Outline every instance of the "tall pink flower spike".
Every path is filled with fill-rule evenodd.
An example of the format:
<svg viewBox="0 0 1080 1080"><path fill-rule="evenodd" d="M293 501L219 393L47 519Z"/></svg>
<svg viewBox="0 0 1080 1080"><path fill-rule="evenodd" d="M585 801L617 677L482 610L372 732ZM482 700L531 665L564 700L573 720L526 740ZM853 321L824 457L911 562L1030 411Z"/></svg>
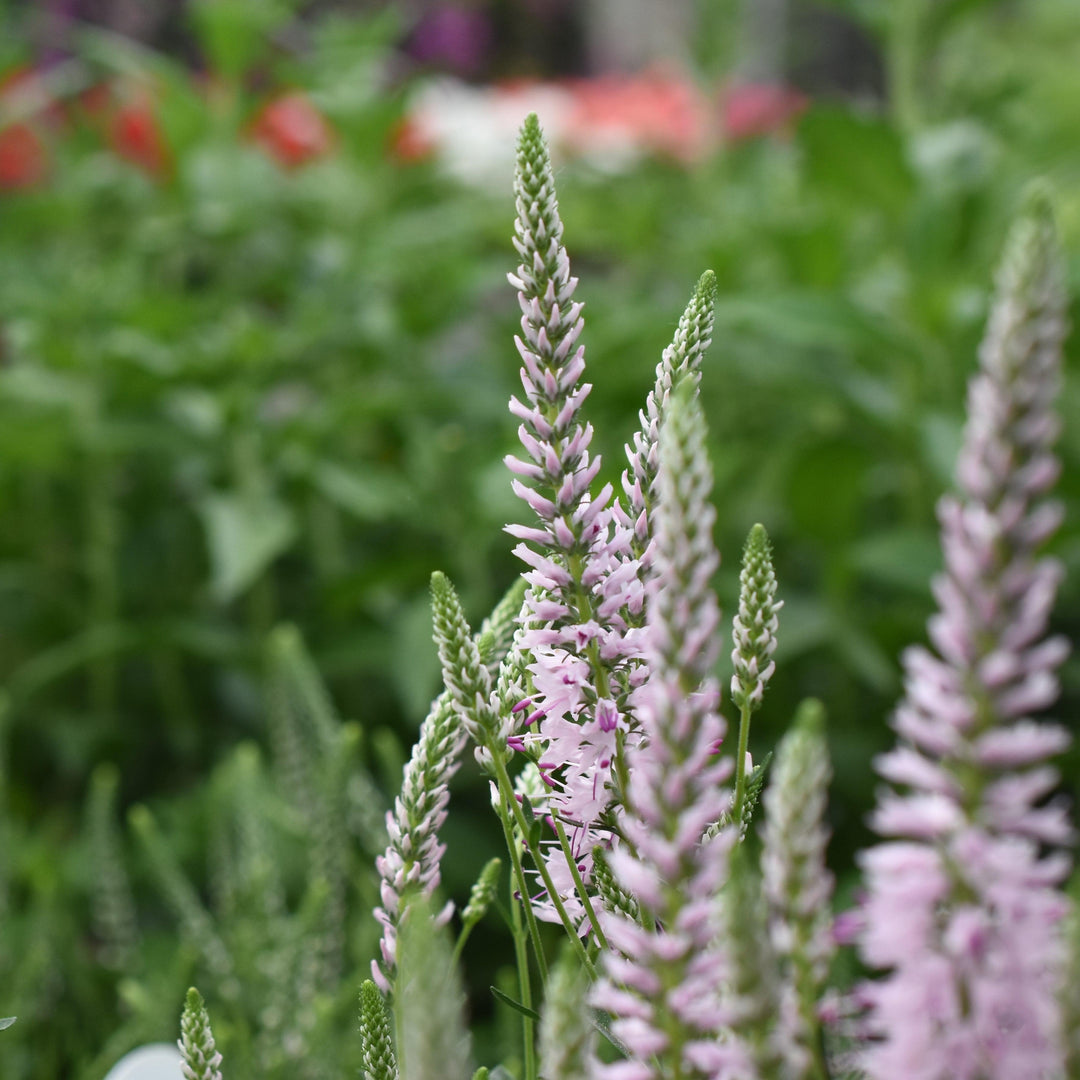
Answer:
<svg viewBox="0 0 1080 1080"><path fill-rule="evenodd" d="M710 504L711 474L704 442L704 422L687 386L670 403L661 432L656 535L645 648L650 677L637 693L636 707L643 740L627 752L632 779L619 825L625 842L610 854L610 866L620 886L638 902L639 918L608 911L600 917L612 950L604 954L604 975L594 991L593 1003L615 1015L612 1028L634 1057L595 1071L603 1080L659 1080L672 1075L697 1080L723 1075L753 1076L753 1067L739 1043L718 1037L735 1016L720 998L726 962L718 934L716 897L727 876L729 854L737 834L733 825L704 840L705 830L729 810L731 760L714 752L726 729L718 710L721 691L713 673L719 653L719 609L709 583L719 561L711 536L715 512Z"/></svg>
<svg viewBox="0 0 1080 1080"><path fill-rule="evenodd" d="M956 474L957 492L939 503L945 571L933 584L940 611L928 623L933 650L915 646L905 653L905 694L893 721L899 743L877 763L885 781L871 825L885 840L862 855L868 893L862 912L861 956L885 975L862 986L870 1042L861 1063L872 1080L1042 1080L1064 1074L1059 992L1065 898L1060 887L1070 864L1059 848L1072 838L1061 804L1045 801L1059 780L1048 759L1065 749L1069 738L1060 726L1030 718L1056 701L1058 669L1068 650L1065 640L1045 635L1062 567L1036 552L1061 521L1061 507L1045 498L1060 470L1051 448L1061 425L1051 406L1059 386L1064 320L1063 270L1051 213L1045 197L1037 196L1014 229L999 275L996 298L968 399L968 420Z"/></svg>

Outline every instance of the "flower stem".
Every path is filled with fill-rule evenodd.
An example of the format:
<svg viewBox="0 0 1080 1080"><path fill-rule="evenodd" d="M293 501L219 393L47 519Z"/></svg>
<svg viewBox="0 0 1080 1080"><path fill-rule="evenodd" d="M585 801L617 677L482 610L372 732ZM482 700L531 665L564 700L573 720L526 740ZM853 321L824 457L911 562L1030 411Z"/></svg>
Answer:
<svg viewBox="0 0 1080 1080"><path fill-rule="evenodd" d="M504 763L499 755L493 754L494 761L499 785L504 801L508 801L517 825L523 836L531 856L563 925L579 953L583 964L592 979L596 977L595 967L587 952L575 927L568 914L539 851L534 848L529 837L529 826L513 792L513 788ZM516 855L516 847L511 845L512 857ZM527 908L531 918L531 908Z"/></svg>
<svg viewBox="0 0 1080 1080"><path fill-rule="evenodd" d="M732 822L740 831L746 788L746 758L750 725L752 712L752 707L749 702L744 701L741 707L740 716L738 744L736 756L735 788L732 807Z"/></svg>
<svg viewBox="0 0 1080 1080"><path fill-rule="evenodd" d="M514 837L513 830L504 812L499 815L514 872L513 879L516 883L525 909L529 932L542 982L546 985L548 971L537 924L529 898L528 885L524 875L517 843ZM516 800L508 779L505 787L500 776L499 787L504 806L507 802L516 807ZM500 770L504 776L506 772L504 764ZM512 911L516 911L516 906L512 903Z"/></svg>
<svg viewBox="0 0 1080 1080"><path fill-rule="evenodd" d="M532 1009L532 992L529 974L528 957L522 925L520 913L514 899L514 881L510 881L510 903L516 964L519 978L519 991L522 1004L527 1008ZM525 1080L537 1080L538 1076L534 1032L534 1020L529 1016L522 1013ZM523 903L531 914L531 909L527 897L523 893ZM542 953L538 949L538 942L534 939L533 944L542 963Z"/></svg>
<svg viewBox="0 0 1080 1080"><path fill-rule="evenodd" d="M577 861L574 857L562 822L555 817L555 827L563 852L571 871L578 893L581 898L598 943L604 949L608 948L606 939L599 922L577 865Z"/></svg>

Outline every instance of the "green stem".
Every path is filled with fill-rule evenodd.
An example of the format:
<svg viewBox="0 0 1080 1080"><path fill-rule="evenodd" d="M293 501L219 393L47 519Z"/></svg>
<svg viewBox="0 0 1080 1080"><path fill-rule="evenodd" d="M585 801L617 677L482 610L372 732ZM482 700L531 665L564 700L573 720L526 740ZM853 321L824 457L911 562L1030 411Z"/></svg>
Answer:
<svg viewBox="0 0 1080 1080"><path fill-rule="evenodd" d="M578 893L581 898L598 943L605 950L608 946L604 935L582 878L572 851L562 822L556 816L554 820L556 830L564 856L570 868Z"/></svg>
<svg viewBox="0 0 1080 1080"><path fill-rule="evenodd" d="M510 904L516 962L519 978L519 992L522 1004L527 1008L532 1009L532 994L528 963L528 955L522 930L520 911L514 899L514 882L510 882ZM522 1014L525 1074L525 1080L537 1080L538 1076L534 1032L534 1020L529 1016ZM531 907L523 893L526 909L531 912ZM538 956L542 957L542 952L537 952Z"/></svg>
<svg viewBox="0 0 1080 1080"><path fill-rule="evenodd" d="M119 526L113 470L106 454L95 447L89 456L86 484L86 510L87 542L85 552L87 577L90 591L91 624L98 630L115 627L119 616L119 592L116 560ZM99 655L91 662L89 674L91 695L94 711L105 715L113 715L117 706L117 664L115 651L110 650Z"/></svg>
<svg viewBox="0 0 1080 1080"><path fill-rule="evenodd" d="M467 941L475 924L469 923L463 925L456 942L452 953L451 962L451 967L456 967L459 963L462 952Z"/></svg>
<svg viewBox="0 0 1080 1080"><path fill-rule="evenodd" d="M521 807L517 801L504 763L499 753L492 753L500 786L504 801L508 801L518 827L527 845L529 852L566 931L579 953L583 964L592 979L596 979L596 970L581 939L568 914L539 851L533 847L529 834L529 827ZM512 844L512 855L515 848Z"/></svg>
<svg viewBox="0 0 1080 1080"><path fill-rule="evenodd" d="M824 1042L824 1033L818 1014L818 989L806 958L808 943L806 933L800 933L800 939L795 966L794 980L799 992L799 1009L809 1037L807 1041L810 1055L809 1073L811 1080L830 1080L830 1076Z"/></svg>
<svg viewBox="0 0 1080 1080"><path fill-rule="evenodd" d="M736 754L736 769L735 790L732 809L732 821L741 831L741 826L746 787L746 769L745 765L752 709L749 703L744 701L741 707L740 716L738 748Z"/></svg>
<svg viewBox="0 0 1080 1080"><path fill-rule="evenodd" d="M546 985L548 970L538 928L529 898L528 885L524 875L517 843L514 837L512 828L504 813L499 815L513 868L513 875L524 906L530 935L542 982ZM504 805L507 801L516 806L516 801L511 787L508 795L500 779L500 794ZM501 769L505 775L505 765ZM513 904L512 909L517 910Z"/></svg>

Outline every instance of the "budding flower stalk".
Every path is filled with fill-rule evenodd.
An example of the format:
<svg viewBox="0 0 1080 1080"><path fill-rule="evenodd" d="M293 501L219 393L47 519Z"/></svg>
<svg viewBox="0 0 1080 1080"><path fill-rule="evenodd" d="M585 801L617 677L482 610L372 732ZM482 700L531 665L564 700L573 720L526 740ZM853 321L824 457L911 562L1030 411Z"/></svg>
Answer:
<svg viewBox="0 0 1080 1080"><path fill-rule="evenodd" d="M1063 1073L1059 999L1065 898L1059 887L1069 867L1059 847L1072 839L1062 807L1043 803L1059 778L1047 760L1069 743L1063 728L1030 719L1058 697L1057 669L1068 650L1065 641L1045 635L1062 568L1037 550L1060 522L1060 508L1045 498L1059 471L1052 445L1061 425L1051 406L1059 385L1064 319L1063 269L1049 206L1038 197L1014 229L1000 273L978 374L970 382L967 425L957 469L957 492L938 506L946 568L933 587L940 609L927 628L935 651L916 647L905 653L905 694L894 720L899 744L878 762L888 786L881 794L872 824L885 841L862 856L868 887L861 947L866 963L887 973L864 987L872 1036L863 1064L872 1080L971 1078L982 1080L1038 1080Z"/></svg>
<svg viewBox="0 0 1080 1080"><path fill-rule="evenodd" d="M622 484L627 501L626 524L632 534L632 553L641 561L643 570L652 562L647 550L651 534L649 519L655 496L654 488L658 464L659 430L662 416L674 387L684 381L696 387L704 354L711 343L716 293L716 275L710 270L703 273L680 320L672 342L664 351L656 369L655 384L647 397L645 409L639 412L641 427L626 450L630 470L623 473Z"/></svg>
<svg viewBox="0 0 1080 1080"><path fill-rule="evenodd" d="M502 864L500 859L496 857L486 863L472 887L469 900L461 915L462 928L454 949L454 960L457 961L472 930L484 917L495 900Z"/></svg>
<svg viewBox="0 0 1080 1080"><path fill-rule="evenodd" d="M382 879L380 889L381 904L373 914L384 929L379 948L383 964L372 961L372 976L379 988L388 992L395 964L397 929L411 895L419 895L430 899L439 885L441 859L446 847L437 838L447 815L450 780L457 771L470 733L460 720L450 692L445 690L433 703L405 769L402 789L385 821L390 840L383 855L375 863ZM516 616L522 603L523 588L514 584L482 625L478 641L469 643L479 667L484 667L488 680L501 663L513 639ZM446 907L438 916L443 923L450 917L452 908Z"/></svg>
<svg viewBox="0 0 1080 1080"><path fill-rule="evenodd" d="M733 621L733 653L734 674L731 683L732 698L740 710L740 720L732 819L741 823L745 804L748 740L752 713L760 706L767 683L776 668L772 657L777 644L778 613L784 602L776 600L777 582L773 566L771 547L765 527L755 523L745 544L740 577L740 596L738 612Z"/></svg>
<svg viewBox="0 0 1080 1080"><path fill-rule="evenodd" d="M362 1064L361 1080L397 1080L397 1068L390 1022L382 994L372 981L367 980L361 985L359 1018Z"/></svg>
<svg viewBox="0 0 1080 1080"><path fill-rule="evenodd" d="M398 928L411 896L432 897L440 882L440 862L446 846L439 841L439 833L447 815L449 800L449 782L460 766L461 756L468 737L447 693L437 699L421 726L419 737L404 772L402 789L386 819L389 841L384 854L375 860L381 878L380 893L381 904L373 914L384 930L379 946L382 964L372 961L372 977L381 990L388 991L396 962Z"/></svg>
<svg viewBox="0 0 1080 1080"><path fill-rule="evenodd" d="M830 903L834 884L825 862L829 834L825 818L831 770L824 732L824 712L819 702L804 701L791 729L778 746L771 782L764 795L763 851L761 860L764 896L767 904L771 945L781 967L781 993L778 1034L781 1053L790 1080L826 1080L828 1073L824 1059L818 1010L834 949Z"/></svg>
<svg viewBox="0 0 1080 1080"><path fill-rule="evenodd" d="M216 1047L204 1001L197 989L189 988L181 1020L181 1036L177 1044L181 1054L181 1067L185 1080L222 1080L222 1074L219 1068L222 1058Z"/></svg>

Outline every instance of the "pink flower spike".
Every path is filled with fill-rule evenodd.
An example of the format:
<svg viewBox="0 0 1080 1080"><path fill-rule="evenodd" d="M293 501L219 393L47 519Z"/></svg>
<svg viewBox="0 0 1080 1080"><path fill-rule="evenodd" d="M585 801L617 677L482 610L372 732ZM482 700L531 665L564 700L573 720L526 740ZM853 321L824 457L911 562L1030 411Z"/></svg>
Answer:
<svg viewBox="0 0 1080 1080"><path fill-rule="evenodd" d="M860 1064L870 1080L975 1080L1044 1080L1065 1075L1060 994L1063 979L1061 919L1068 905L1060 888L1069 860L1052 847L1073 842L1072 829L1057 803L1043 804L1059 779L1049 760L1070 742L1063 728L1027 718L1051 705L1058 695L1057 669L1067 650L1045 635L1061 569L1036 551L1060 518L1043 497L1060 470L1051 445L1060 426L1050 407L1058 387L1064 324L1063 274L1052 217L1044 198L1036 198L1009 240L977 372L969 388L967 424L956 472L957 493L941 500L939 511L946 568L933 590L941 609L927 626L938 657L921 648L905 653L905 696L893 720L901 743L879 761L881 774L908 792L882 791L872 823L879 835L897 837L862 853L867 892L861 911L860 949L865 963L883 973L860 988L867 1041Z"/></svg>

